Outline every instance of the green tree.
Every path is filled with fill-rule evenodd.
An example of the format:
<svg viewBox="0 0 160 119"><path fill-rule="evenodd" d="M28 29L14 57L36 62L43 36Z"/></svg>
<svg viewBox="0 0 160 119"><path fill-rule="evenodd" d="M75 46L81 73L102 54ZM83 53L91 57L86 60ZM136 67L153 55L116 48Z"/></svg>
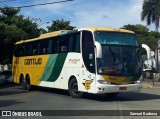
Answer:
<svg viewBox="0 0 160 119"><path fill-rule="evenodd" d="M122 27L122 28L133 31L137 34L137 38L139 43L142 44L146 44L154 51L157 45L157 40L160 39L160 33L153 31L148 31L150 30L146 27L142 25L137 24L139 25L132 25L128 24L130 25L126 25Z"/></svg>
<svg viewBox="0 0 160 119"><path fill-rule="evenodd" d="M154 23L155 25L155 31L158 32L159 25L160 19L160 0L144 0L143 3L143 5L141 15L141 20L144 21L144 19L147 23L147 25L151 25L151 23Z"/></svg>
<svg viewBox="0 0 160 119"><path fill-rule="evenodd" d="M4 8L0 8L0 49L1 47L0 54L0 63L4 63L3 62L7 63L11 63L13 54L13 49L15 42L20 41L18 40L23 40L32 38L40 36L39 35L40 29L38 29L38 27L36 23L32 23L32 21L27 18L23 18L25 17L23 15L19 15L20 9L18 9L10 7L2 7Z"/></svg>
<svg viewBox="0 0 160 119"><path fill-rule="evenodd" d="M70 26L70 21L66 21L62 19L63 20L54 20L52 21L52 25L47 27L48 28L48 32L56 31L61 30L71 30L76 27L72 26Z"/></svg>

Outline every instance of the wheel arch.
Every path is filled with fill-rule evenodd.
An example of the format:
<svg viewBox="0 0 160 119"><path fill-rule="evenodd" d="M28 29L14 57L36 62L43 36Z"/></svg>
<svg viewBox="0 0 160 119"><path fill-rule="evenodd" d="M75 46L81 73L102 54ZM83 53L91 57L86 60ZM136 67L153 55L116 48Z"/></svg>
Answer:
<svg viewBox="0 0 160 119"><path fill-rule="evenodd" d="M30 84L31 83L30 78L30 74L28 72L25 77L25 80ZM26 78L29 77L29 79Z"/></svg>
<svg viewBox="0 0 160 119"><path fill-rule="evenodd" d="M75 75L71 75L69 78L68 83L68 89L69 87L69 82L74 78L75 78L78 84L78 90L80 86L79 83L78 79Z"/></svg>
<svg viewBox="0 0 160 119"><path fill-rule="evenodd" d="M24 74L22 72L19 77L19 82L20 84L22 80L22 76L25 80Z"/></svg>

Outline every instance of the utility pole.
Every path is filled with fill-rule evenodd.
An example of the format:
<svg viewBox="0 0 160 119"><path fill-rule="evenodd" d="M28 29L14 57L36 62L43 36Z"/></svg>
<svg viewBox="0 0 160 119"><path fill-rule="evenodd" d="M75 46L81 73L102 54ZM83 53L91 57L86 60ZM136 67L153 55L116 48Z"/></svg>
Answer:
<svg viewBox="0 0 160 119"><path fill-rule="evenodd" d="M157 62L156 63L157 66L156 69L157 67L158 79L160 78L159 75L160 71L159 70L159 52L160 44L160 40L158 40L157 43L157 53L156 51L157 57L156 55L157 59L156 57Z"/></svg>
<svg viewBox="0 0 160 119"><path fill-rule="evenodd" d="M156 70L152 67L154 67L154 60L153 62L155 54L152 50L151 52L151 71L153 83L153 87L154 85L154 70ZM155 62L155 64L156 64L156 63Z"/></svg>
<svg viewBox="0 0 160 119"><path fill-rule="evenodd" d="M152 66L150 67L152 67L151 71L152 69L152 75L153 85L154 87L154 73L153 69L154 71L153 66L153 56L151 60L152 60Z"/></svg>

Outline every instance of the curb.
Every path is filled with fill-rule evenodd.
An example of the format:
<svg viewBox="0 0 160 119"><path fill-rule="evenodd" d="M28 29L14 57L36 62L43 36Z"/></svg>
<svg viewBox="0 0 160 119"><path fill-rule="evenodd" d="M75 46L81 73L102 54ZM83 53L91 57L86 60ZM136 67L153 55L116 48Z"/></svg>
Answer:
<svg viewBox="0 0 160 119"><path fill-rule="evenodd" d="M147 83L142 83L142 88L149 88L156 89L160 89L160 87L156 86L153 86L153 84Z"/></svg>

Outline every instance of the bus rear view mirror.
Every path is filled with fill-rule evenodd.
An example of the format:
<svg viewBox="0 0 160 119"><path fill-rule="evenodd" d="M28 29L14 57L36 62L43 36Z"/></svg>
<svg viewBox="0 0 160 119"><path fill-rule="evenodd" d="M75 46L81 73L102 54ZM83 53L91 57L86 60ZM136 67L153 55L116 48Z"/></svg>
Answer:
<svg viewBox="0 0 160 119"><path fill-rule="evenodd" d="M96 57L98 58L102 58L102 47L100 43L96 41L95 40L96 53Z"/></svg>

